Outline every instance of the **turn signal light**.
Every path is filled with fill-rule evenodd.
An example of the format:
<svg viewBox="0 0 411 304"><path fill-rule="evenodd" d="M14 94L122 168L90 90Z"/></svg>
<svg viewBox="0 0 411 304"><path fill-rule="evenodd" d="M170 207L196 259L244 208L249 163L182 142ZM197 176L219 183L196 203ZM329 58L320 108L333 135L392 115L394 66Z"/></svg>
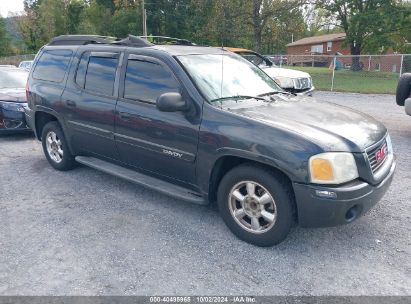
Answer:
<svg viewBox="0 0 411 304"><path fill-rule="evenodd" d="M330 181L334 179L334 175L333 170L331 163L327 160L319 158L315 159L313 159L311 163L312 177L316 180L326 181Z"/></svg>

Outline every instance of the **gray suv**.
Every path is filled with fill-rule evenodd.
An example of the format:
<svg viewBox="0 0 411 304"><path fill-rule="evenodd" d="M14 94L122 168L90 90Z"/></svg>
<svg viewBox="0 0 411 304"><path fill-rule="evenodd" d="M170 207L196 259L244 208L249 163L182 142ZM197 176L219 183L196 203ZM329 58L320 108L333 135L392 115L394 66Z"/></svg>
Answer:
<svg viewBox="0 0 411 304"><path fill-rule="evenodd" d="M395 167L395 163L390 137L385 127L373 118L348 108L293 95L282 90L266 73L239 55L218 48L186 45L176 40L174 45L153 45L146 40L135 36L113 41L101 36L61 36L55 38L40 50L35 59L28 79L27 92L28 99L27 120L42 143L45 155L51 166L58 170L68 170L80 163L183 200L201 204L217 203L223 219L232 232L244 241L260 246L271 246L285 239L294 221L305 227L332 226L351 222L365 213L381 199L391 183Z"/></svg>

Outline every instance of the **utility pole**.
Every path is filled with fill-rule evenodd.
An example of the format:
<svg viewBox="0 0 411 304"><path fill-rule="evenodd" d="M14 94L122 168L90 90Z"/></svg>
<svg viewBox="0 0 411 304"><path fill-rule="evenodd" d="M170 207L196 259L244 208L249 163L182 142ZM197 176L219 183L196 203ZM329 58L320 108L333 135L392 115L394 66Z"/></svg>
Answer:
<svg viewBox="0 0 411 304"><path fill-rule="evenodd" d="M143 25L143 36L147 36L147 21L146 23L147 16L145 6L145 0L142 0L142 9Z"/></svg>

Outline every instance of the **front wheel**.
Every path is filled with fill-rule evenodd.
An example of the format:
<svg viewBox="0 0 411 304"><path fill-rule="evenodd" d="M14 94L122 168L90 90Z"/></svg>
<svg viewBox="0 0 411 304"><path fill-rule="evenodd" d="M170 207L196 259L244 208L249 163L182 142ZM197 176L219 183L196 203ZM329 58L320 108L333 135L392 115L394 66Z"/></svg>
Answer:
<svg viewBox="0 0 411 304"><path fill-rule="evenodd" d="M285 239L289 232L293 222L293 208L294 200L290 186L286 183L285 178L281 175L264 168L250 164L238 166L227 173L223 178L220 183L218 191L218 204L221 215L226 224L235 235L246 242L259 246L271 246L279 243Z"/></svg>
<svg viewBox="0 0 411 304"><path fill-rule="evenodd" d="M42 144L45 155L48 161L52 167L58 170L63 171L69 170L75 167L76 163L74 157L71 153L69 149L63 132L58 122L52 121L45 125L42 131Z"/></svg>
<svg viewBox="0 0 411 304"><path fill-rule="evenodd" d="M396 101L397 105L402 106L404 106L405 102L406 99L410 97L411 91L411 73L404 73L400 78L400 79L397 86L396 95Z"/></svg>

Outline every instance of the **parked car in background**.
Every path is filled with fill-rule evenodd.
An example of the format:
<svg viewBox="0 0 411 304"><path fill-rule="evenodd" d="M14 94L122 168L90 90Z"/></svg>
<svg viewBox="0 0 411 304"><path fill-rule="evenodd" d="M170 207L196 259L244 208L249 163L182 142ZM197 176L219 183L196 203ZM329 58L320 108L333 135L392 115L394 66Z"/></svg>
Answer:
<svg viewBox="0 0 411 304"><path fill-rule="evenodd" d="M286 56L279 55L275 56L264 56L271 60L274 64L278 66L287 65L288 63L288 57Z"/></svg>
<svg viewBox="0 0 411 304"><path fill-rule="evenodd" d="M400 78L397 86L396 95L396 103L400 106L404 106L406 114L411 115L411 73L404 73Z"/></svg>
<svg viewBox="0 0 411 304"><path fill-rule="evenodd" d="M0 65L0 68L18 68L14 65Z"/></svg>
<svg viewBox="0 0 411 304"><path fill-rule="evenodd" d="M27 82L28 72L20 69L7 67L0 67L0 134L8 132L27 131L31 131L31 129L27 126L24 113L27 106L27 102L25 88Z"/></svg>
<svg viewBox="0 0 411 304"><path fill-rule="evenodd" d="M57 36L38 53L27 84L28 104L26 111L27 120L42 144L45 156L52 167L62 171L74 168L77 162L183 200L201 204L217 202L222 218L233 233L243 240L259 246L270 246L281 242L287 235L296 219L301 226L310 227L333 226L352 222L372 208L386 192L393 178L395 163L390 137L385 126L371 117L345 107L288 94L257 66L230 52L216 48L187 45L154 45L134 35L122 40L111 41L98 36Z"/></svg>
<svg viewBox="0 0 411 304"><path fill-rule="evenodd" d="M300 71L290 69L280 68L274 64L271 60L264 56L253 51L241 48L233 48L225 47L224 49L235 53L245 58L260 68L279 84L280 87L289 92L294 94L301 95L307 95L311 96L315 88L314 88L311 76L308 73Z"/></svg>
<svg viewBox="0 0 411 304"><path fill-rule="evenodd" d="M33 61L24 61L20 62L20 63L18 67L21 69L25 69L23 70L29 71L31 68Z"/></svg>

